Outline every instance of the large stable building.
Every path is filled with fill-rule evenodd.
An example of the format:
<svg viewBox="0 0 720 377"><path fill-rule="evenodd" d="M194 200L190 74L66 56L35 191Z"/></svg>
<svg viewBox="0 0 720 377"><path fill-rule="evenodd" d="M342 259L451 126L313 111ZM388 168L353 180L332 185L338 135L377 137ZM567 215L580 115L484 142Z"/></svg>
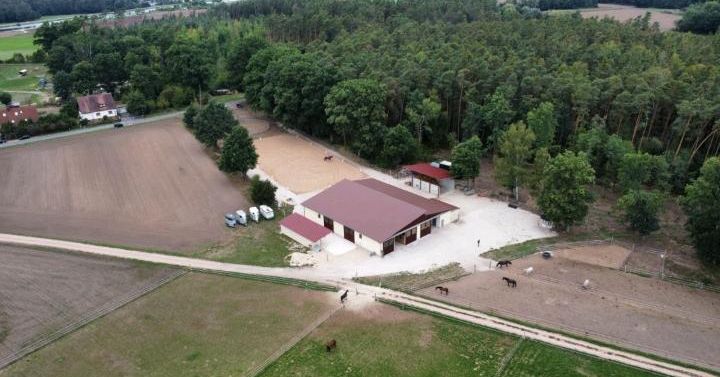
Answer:
<svg viewBox="0 0 720 377"><path fill-rule="evenodd" d="M355 181L345 180L341 181L302 203L302 215L313 222L378 255L384 255L395 250L396 244L407 245L431 234L433 229L441 227L458 220L459 212L457 207L435 199L428 199L399 188L374 179L364 179Z"/></svg>

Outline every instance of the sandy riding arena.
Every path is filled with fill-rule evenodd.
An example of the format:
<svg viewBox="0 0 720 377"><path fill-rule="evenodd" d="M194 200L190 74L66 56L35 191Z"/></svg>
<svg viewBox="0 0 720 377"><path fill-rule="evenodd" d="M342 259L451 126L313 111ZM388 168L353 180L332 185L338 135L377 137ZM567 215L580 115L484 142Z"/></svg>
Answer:
<svg viewBox="0 0 720 377"><path fill-rule="evenodd" d="M255 138L254 142L259 156L259 168L269 175L280 184L297 194L305 193L323 189L343 179L357 179L364 178L365 174L352 164L344 160L342 156L334 155L332 159L326 162L324 158L329 154L327 150L298 136L278 132L271 136Z"/></svg>
<svg viewBox="0 0 720 377"><path fill-rule="evenodd" d="M246 105L242 108L237 108L234 102L228 106L232 111L235 118L243 127L247 129L250 136L255 137L269 131L271 127L271 121L263 116L248 109Z"/></svg>
<svg viewBox="0 0 720 377"><path fill-rule="evenodd" d="M180 251L227 239L232 234L224 228L223 213L247 206L243 195L206 154L201 146L176 118L151 124L96 132L83 135L0 150L0 231L65 239Z"/></svg>
<svg viewBox="0 0 720 377"><path fill-rule="evenodd" d="M441 297L431 289L422 290L422 294L502 315L607 341L627 347L716 368L720 367L720 307L720 294L681 286L657 279L647 278L606 267L621 265L630 251L614 245L596 245L555 251L554 257L547 260L536 254L514 261L510 267L471 275L456 282L447 283L451 294ZM517 288L509 288L501 277L508 277L517 280ZM527 276L523 270L532 266L534 271ZM589 289L581 288L584 280L589 280Z"/></svg>
<svg viewBox="0 0 720 377"><path fill-rule="evenodd" d="M651 13L650 24L657 22L661 31L667 31L673 29L677 20L681 19L681 15L676 11L655 9L639 8L614 4L598 4L597 8L584 9L580 11L582 18L591 18L595 17L601 19L606 17L614 19L620 22L626 22L638 17L644 17L646 13Z"/></svg>

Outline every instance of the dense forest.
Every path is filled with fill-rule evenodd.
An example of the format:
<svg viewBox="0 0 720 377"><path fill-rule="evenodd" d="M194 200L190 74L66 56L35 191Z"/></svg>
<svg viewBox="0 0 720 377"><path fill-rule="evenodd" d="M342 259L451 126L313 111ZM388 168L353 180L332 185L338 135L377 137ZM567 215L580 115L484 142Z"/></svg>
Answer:
<svg viewBox="0 0 720 377"><path fill-rule="evenodd" d="M35 35L46 54L58 96L67 99L98 90L98 85L126 102L130 112L141 114L168 107L182 107L194 100L202 100L211 89L230 88L244 92L250 105L275 117L287 126L345 147L367 161L388 167L453 151L453 160L473 159L480 154L495 158L499 181L509 188L525 187L537 191L542 212L554 216L549 208L559 208L552 198L570 198L583 203L592 198L559 188L552 196L550 186L577 172L572 180L584 184L594 181L624 193L624 209L651 211L661 193L683 194L688 183L699 174L704 161L720 153L720 37L682 33L661 33L644 18L625 25L609 20L584 20L577 15L530 17L489 0L445 1L301 0L250 0L216 7L201 17L150 22L123 29L102 29L79 22L44 27ZM579 219L557 216L556 223L569 226ZM653 230L652 222L636 229ZM462 178L473 178L474 167Z"/></svg>
<svg viewBox="0 0 720 377"><path fill-rule="evenodd" d="M139 7L143 2L139 0L34 0L0 0L0 22L22 22L36 19L42 16L69 14L86 14L121 10Z"/></svg>

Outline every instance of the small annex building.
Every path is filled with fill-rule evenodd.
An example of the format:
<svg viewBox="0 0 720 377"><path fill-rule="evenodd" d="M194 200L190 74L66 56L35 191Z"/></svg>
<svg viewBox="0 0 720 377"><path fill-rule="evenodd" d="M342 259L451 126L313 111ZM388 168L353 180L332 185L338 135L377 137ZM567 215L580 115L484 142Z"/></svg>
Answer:
<svg viewBox="0 0 720 377"><path fill-rule="evenodd" d="M378 255L385 255L395 250L396 244L407 245L431 234L432 230L456 221L459 217L459 208L436 199L428 199L398 187L373 179L363 179L358 181L343 180L303 202L301 211L304 217L367 250Z"/></svg>
<svg viewBox="0 0 720 377"><path fill-rule="evenodd" d="M100 93L87 96L79 97L77 99L79 114L80 118L90 121L100 120L106 117L109 118L114 118L118 116L117 107L110 93Z"/></svg>
<svg viewBox="0 0 720 377"><path fill-rule="evenodd" d="M321 240L330 233L332 231L312 221L297 213L292 213L280 221L280 232L304 246L309 248L320 247Z"/></svg>
<svg viewBox="0 0 720 377"><path fill-rule="evenodd" d="M36 107L31 105L21 106L17 104L11 104L5 108L0 111L0 125L7 124L17 124L24 121L28 121L37 122L39 118L39 115Z"/></svg>
<svg viewBox="0 0 720 377"><path fill-rule="evenodd" d="M432 194L436 196L454 189L454 179L448 170L434 166L429 163L416 163L418 164L407 165L403 168L409 171L411 179L409 184L415 189Z"/></svg>

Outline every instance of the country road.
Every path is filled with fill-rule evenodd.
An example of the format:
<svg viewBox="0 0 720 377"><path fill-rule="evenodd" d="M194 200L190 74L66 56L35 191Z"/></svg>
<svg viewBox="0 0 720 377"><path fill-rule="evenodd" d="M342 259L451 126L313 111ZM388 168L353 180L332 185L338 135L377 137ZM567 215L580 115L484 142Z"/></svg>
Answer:
<svg viewBox="0 0 720 377"><path fill-rule="evenodd" d="M472 310L463 309L432 300L382 288L364 285L332 276L323 275L312 269L286 268L272 268L228 263L109 247L57 240L0 233L0 243L67 250L105 256L149 262L207 271L249 274L299 279L337 286L377 300L415 308L421 311L453 318L522 337L590 355L606 360L612 361L670 376L689 376L698 377L713 376L713 374L656 360L624 351L598 345L553 332L534 328Z"/></svg>

